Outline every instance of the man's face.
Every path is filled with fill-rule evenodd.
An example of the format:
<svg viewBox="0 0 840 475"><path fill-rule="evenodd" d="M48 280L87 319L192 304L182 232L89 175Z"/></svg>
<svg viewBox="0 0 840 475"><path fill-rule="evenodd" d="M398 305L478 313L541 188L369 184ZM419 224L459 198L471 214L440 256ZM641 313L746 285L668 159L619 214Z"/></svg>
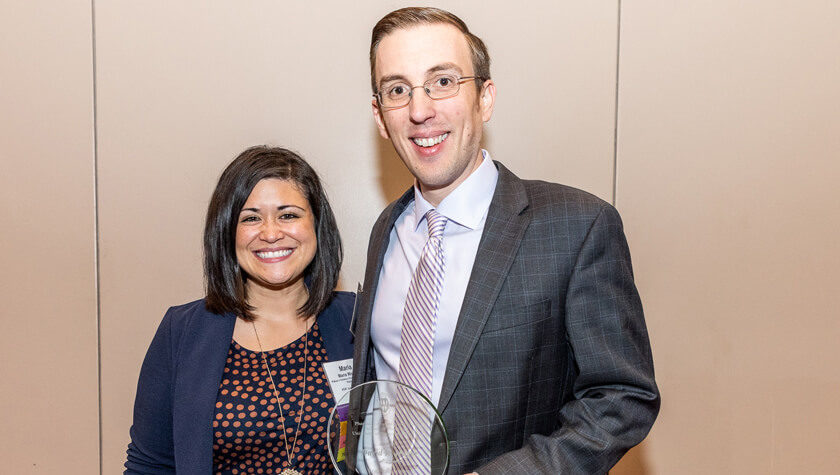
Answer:
<svg viewBox="0 0 840 475"><path fill-rule="evenodd" d="M414 89L410 103L405 107L389 110L380 109L374 98L373 113L382 136L391 140L397 152L407 167L417 179L424 196L436 205L462 182L481 162L480 143L483 125L492 115L496 88L489 79L478 90L472 81L463 82L456 96L439 100L430 99L421 87ZM442 73L450 73L457 77L474 75L468 43L462 33L452 26L445 24L431 24L396 30L383 38L377 48L374 75L379 89L385 83L398 80L413 86L421 86L429 79Z"/></svg>

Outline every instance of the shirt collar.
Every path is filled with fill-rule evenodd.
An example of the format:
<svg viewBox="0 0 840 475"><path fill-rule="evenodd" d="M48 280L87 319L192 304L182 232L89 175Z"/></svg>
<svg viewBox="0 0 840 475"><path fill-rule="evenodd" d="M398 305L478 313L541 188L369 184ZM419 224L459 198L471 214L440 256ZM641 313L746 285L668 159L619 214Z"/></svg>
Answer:
<svg viewBox="0 0 840 475"><path fill-rule="evenodd" d="M476 229L481 223L488 211L498 179L498 171L493 163L489 152L482 149L482 163L460 185L441 201L436 210L449 220L470 229ZM418 227L426 213L435 207L424 199L415 180L414 191L414 207L415 221Z"/></svg>

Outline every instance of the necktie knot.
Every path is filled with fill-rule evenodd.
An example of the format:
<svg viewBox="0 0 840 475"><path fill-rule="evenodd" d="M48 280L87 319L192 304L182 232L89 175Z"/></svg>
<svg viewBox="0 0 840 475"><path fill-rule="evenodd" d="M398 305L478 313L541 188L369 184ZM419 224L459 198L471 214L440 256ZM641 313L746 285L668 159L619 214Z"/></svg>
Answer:
<svg viewBox="0 0 840 475"><path fill-rule="evenodd" d="M439 213L434 209L430 209L426 214L429 236L431 238L441 238L443 234L444 229L447 222L447 218Z"/></svg>

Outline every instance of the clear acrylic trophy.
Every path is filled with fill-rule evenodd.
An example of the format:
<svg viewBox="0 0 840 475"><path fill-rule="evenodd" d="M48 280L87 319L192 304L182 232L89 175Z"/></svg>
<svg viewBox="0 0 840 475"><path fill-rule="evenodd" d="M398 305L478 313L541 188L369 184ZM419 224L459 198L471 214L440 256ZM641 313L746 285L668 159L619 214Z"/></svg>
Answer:
<svg viewBox="0 0 840 475"><path fill-rule="evenodd" d="M404 474L435 475L445 473L449 463L449 442L442 419L434 405L426 396L409 386L395 381L377 380L360 384L339 396L328 420L329 452L333 464L340 475L367 474L375 475Z"/></svg>

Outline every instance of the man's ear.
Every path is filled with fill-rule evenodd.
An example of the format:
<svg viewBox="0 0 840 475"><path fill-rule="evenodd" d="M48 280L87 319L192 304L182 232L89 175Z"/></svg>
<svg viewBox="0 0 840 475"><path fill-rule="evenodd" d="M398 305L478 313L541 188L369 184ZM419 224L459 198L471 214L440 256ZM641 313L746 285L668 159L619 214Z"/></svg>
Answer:
<svg viewBox="0 0 840 475"><path fill-rule="evenodd" d="M496 91L495 90L495 85L491 79L487 79L482 85L480 96L480 106L482 113L482 119L484 122L488 122L492 115L494 108Z"/></svg>
<svg viewBox="0 0 840 475"><path fill-rule="evenodd" d="M390 137L384 122L384 117L381 116L382 112L380 109L376 98L373 98L372 102L372 106L373 114L381 136L386 139L390 139Z"/></svg>

